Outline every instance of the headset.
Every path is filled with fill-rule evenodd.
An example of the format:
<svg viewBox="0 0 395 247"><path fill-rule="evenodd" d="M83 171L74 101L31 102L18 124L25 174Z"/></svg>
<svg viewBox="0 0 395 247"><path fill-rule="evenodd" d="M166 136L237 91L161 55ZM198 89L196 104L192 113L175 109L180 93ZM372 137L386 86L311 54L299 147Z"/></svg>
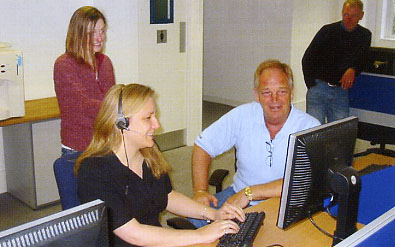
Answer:
<svg viewBox="0 0 395 247"><path fill-rule="evenodd" d="M129 118L124 116L122 108L122 100L123 86L120 91L119 97L118 108L118 116L115 122L116 127L122 131L123 133L123 130L128 130L129 132Z"/></svg>

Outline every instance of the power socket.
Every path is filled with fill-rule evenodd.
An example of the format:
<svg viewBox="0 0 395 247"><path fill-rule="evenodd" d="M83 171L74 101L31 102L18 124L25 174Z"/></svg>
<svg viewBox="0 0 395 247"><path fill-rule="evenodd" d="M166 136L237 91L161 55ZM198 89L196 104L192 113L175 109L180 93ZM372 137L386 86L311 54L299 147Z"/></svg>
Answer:
<svg viewBox="0 0 395 247"><path fill-rule="evenodd" d="M167 43L167 30L157 30L157 43Z"/></svg>

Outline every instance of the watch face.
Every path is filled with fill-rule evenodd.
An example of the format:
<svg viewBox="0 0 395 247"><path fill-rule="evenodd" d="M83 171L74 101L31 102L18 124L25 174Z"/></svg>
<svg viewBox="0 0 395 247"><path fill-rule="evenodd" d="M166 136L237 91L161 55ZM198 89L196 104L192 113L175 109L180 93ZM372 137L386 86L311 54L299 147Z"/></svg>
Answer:
<svg viewBox="0 0 395 247"><path fill-rule="evenodd" d="M252 201L253 197L252 199L252 191L250 187L246 187L244 191L246 196L249 201Z"/></svg>

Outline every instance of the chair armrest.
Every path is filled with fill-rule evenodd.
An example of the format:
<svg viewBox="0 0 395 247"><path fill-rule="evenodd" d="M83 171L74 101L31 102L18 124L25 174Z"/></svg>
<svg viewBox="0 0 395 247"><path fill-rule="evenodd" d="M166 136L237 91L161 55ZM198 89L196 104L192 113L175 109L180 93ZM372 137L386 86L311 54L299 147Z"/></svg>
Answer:
<svg viewBox="0 0 395 247"><path fill-rule="evenodd" d="M196 228L193 224L186 219L181 217L175 217L173 218L169 218L167 221L167 225L175 229L188 229L195 230Z"/></svg>
<svg viewBox="0 0 395 247"><path fill-rule="evenodd" d="M225 177L229 174L229 170L223 169L218 169L214 171L210 177L209 182L209 184L215 186L216 188L216 193L222 191L222 184Z"/></svg>

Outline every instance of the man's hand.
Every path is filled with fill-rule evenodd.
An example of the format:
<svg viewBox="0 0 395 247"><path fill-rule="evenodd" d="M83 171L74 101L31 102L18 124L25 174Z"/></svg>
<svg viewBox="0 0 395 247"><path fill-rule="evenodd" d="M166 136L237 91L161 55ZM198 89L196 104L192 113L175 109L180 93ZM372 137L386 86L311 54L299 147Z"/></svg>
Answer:
<svg viewBox="0 0 395 247"><path fill-rule="evenodd" d="M216 208L218 205L218 199L213 195L206 191L199 190L201 191L196 191L193 196L193 200L194 200L200 203L205 205L210 206L210 201Z"/></svg>
<svg viewBox="0 0 395 247"><path fill-rule="evenodd" d="M239 207L225 202L220 209L216 210L215 216L215 220L233 219L237 219L241 222L244 222L245 218L245 214L243 210Z"/></svg>
<svg viewBox="0 0 395 247"><path fill-rule="evenodd" d="M228 202L230 204L243 208L247 207L250 201L248 199L244 192L244 190L242 190L228 198L226 202Z"/></svg>
<svg viewBox="0 0 395 247"><path fill-rule="evenodd" d="M342 77L340 81L343 89L348 89L352 87L355 79L355 70L352 68L350 68L346 70Z"/></svg>

